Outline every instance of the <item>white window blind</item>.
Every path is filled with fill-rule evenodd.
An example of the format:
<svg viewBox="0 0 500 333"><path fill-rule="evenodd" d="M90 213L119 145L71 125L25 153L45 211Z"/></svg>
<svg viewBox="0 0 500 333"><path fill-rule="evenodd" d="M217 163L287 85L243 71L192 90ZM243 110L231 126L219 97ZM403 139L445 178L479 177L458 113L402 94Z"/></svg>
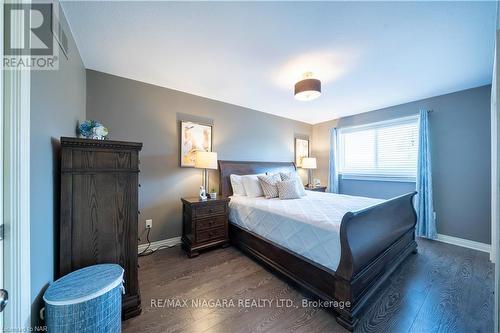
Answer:
<svg viewBox="0 0 500 333"><path fill-rule="evenodd" d="M403 178L409 178L414 179L416 176L416 172L418 148L418 117L409 117L378 123L341 129L339 139L340 171L343 175Z"/></svg>

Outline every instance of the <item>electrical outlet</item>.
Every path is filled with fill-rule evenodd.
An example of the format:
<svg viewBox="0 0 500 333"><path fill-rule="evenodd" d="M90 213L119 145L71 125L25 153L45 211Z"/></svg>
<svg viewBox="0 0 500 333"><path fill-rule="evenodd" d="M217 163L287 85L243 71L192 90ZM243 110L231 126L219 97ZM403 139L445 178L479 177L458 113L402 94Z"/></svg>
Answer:
<svg viewBox="0 0 500 333"><path fill-rule="evenodd" d="M145 223L146 223L146 227L147 229L151 229L153 224L153 220L151 219L147 219Z"/></svg>

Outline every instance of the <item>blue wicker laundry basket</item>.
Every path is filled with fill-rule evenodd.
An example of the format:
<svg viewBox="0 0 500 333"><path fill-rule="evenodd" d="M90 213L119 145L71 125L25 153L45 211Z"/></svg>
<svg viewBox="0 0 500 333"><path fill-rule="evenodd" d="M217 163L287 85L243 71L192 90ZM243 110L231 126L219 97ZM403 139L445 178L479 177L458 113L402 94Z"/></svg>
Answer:
<svg viewBox="0 0 500 333"><path fill-rule="evenodd" d="M45 308L45 316L48 332L53 333L73 333L77 332L84 333L112 333L121 332L121 305L123 290L123 268L115 264L101 264L84 268L73 272L63 277L51 284L44 294Z"/></svg>

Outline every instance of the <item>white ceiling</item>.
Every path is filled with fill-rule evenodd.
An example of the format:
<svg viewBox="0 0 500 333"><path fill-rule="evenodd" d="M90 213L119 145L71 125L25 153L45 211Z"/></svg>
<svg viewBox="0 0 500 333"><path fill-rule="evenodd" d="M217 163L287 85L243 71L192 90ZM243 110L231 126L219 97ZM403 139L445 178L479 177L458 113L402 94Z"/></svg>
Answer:
<svg viewBox="0 0 500 333"><path fill-rule="evenodd" d="M62 4L86 68L97 70L310 123L315 123L491 83L493 60L496 2L199 2L144 2L66 2ZM293 85L305 71L312 71L323 83L323 95L312 102L300 102L293 98Z"/></svg>

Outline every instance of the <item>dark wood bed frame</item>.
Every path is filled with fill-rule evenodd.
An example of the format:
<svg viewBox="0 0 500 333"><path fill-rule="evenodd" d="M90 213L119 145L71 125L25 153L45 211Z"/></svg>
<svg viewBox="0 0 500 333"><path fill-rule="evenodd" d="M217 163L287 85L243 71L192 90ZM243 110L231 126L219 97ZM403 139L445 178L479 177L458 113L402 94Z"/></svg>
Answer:
<svg viewBox="0 0 500 333"><path fill-rule="evenodd" d="M229 234L231 243L246 253L268 265L317 297L332 304L343 301L345 307L332 307L336 314L337 321L346 328L352 331L359 320L360 312L370 300L375 292L407 256L418 251L414 235L416 220L416 215L413 205L413 198L416 192L412 192L356 212L349 212L342 218L340 230L341 254L339 265L336 271L329 269L293 252L254 233L230 223ZM220 194L225 197L232 195L232 188L230 182L230 174L239 175L265 173L288 172L297 170L293 162L259 162L219 161L220 179Z"/></svg>

